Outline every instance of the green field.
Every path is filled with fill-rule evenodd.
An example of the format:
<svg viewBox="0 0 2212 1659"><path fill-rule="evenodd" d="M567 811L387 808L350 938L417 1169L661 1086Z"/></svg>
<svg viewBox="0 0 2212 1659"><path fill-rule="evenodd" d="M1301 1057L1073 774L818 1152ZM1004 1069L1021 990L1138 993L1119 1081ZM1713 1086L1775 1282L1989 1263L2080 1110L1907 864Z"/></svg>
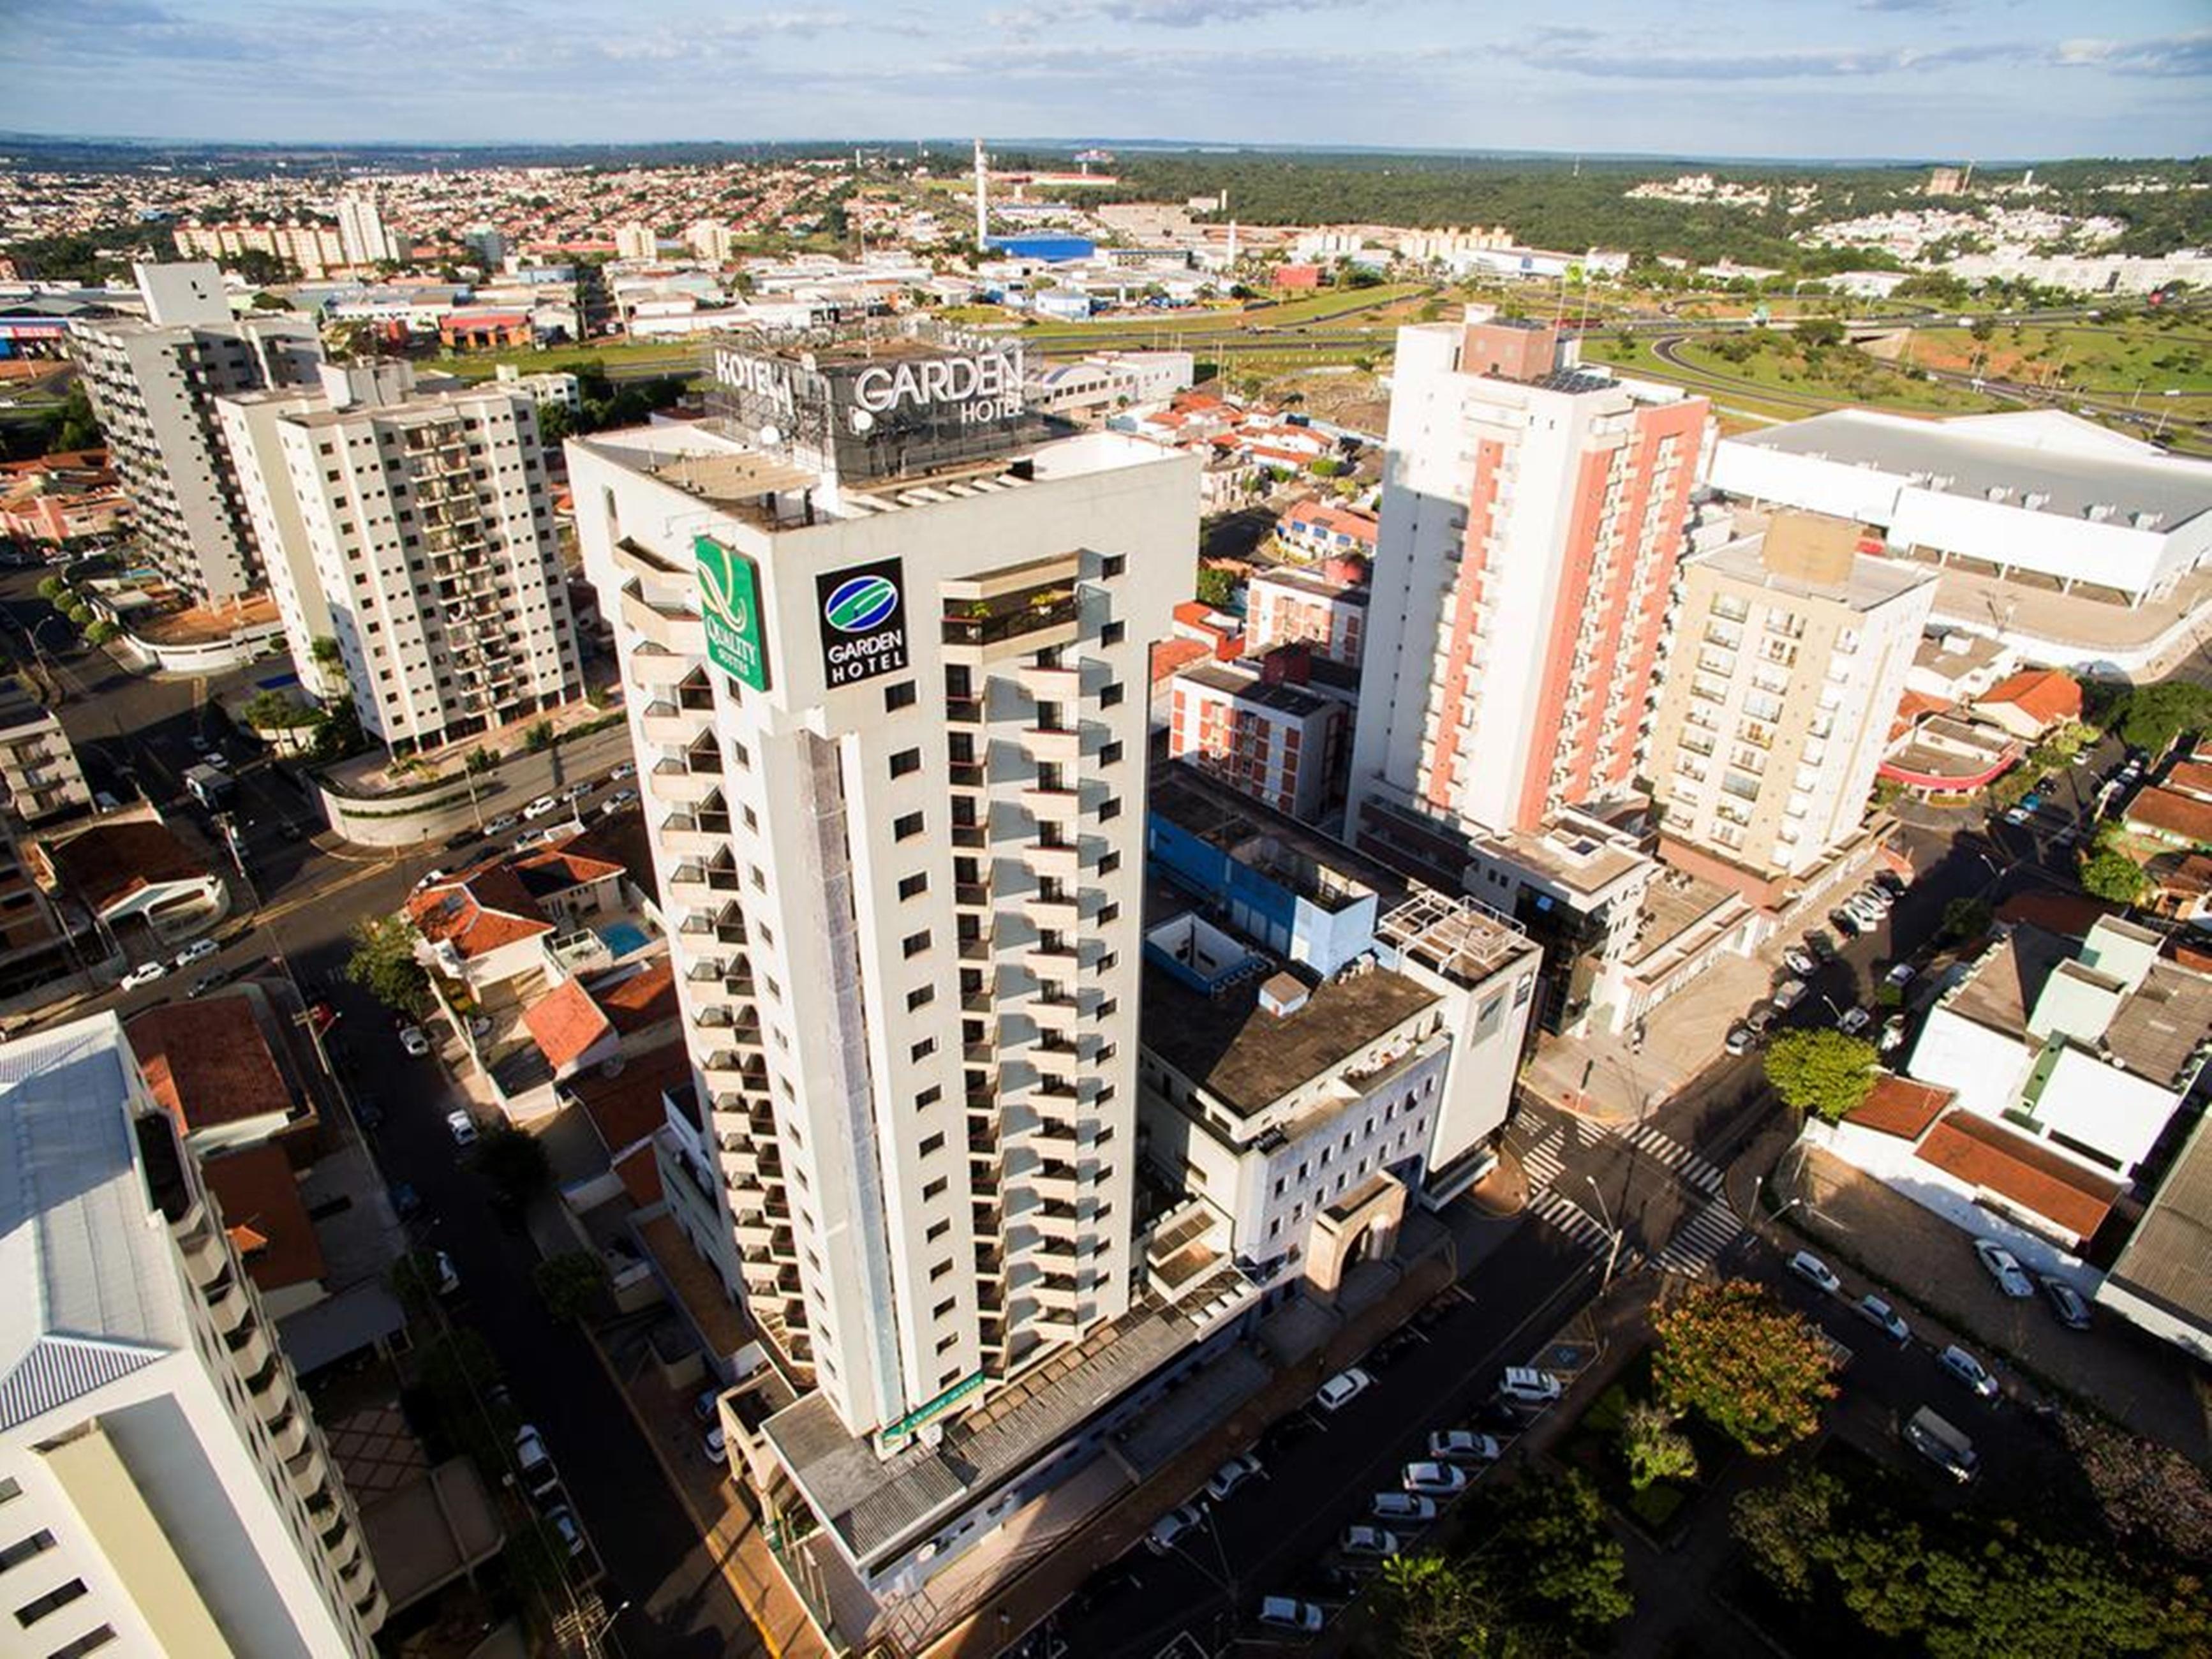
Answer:
<svg viewBox="0 0 2212 1659"><path fill-rule="evenodd" d="M1088 322L1030 324L1019 331L1024 341L1080 341L1091 335L1153 331L1164 337L1260 331L1305 326L1340 318L1352 325L1370 313L1433 291L1427 283L1397 283L1364 289L1334 289L1295 301L1204 312L1148 312L1102 316Z"/></svg>
<svg viewBox="0 0 2212 1659"><path fill-rule="evenodd" d="M1678 348L1680 367L1660 360L1644 338L1625 341L1615 336L1594 336L1583 341L1584 354L1593 361L1610 363L1627 372L1709 390L1717 403L1785 418L1802 418L1808 403L1827 407L1853 404L1910 412L1952 413L1986 411L2011 406L1999 399L1962 388L1918 380L1845 346L1808 354L1796 349L1789 334L1729 336L1729 339L1758 343L1741 362L1723 354L1729 340L1689 340Z"/></svg>
<svg viewBox="0 0 2212 1659"><path fill-rule="evenodd" d="M541 349L448 355L422 360L419 367L472 380L491 379L500 363L514 363L527 373L570 368L586 362L596 362L610 369L620 367L665 367L667 373L690 374L702 368L704 348L696 344L654 342L605 342Z"/></svg>
<svg viewBox="0 0 2212 1659"><path fill-rule="evenodd" d="M2145 399L2172 389L2185 393L2212 394L2212 331L2193 319L2177 319L2172 325L2134 319L2096 327L1996 325L1986 341L1976 339L1966 329L1948 328L1915 331L1911 361L1923 366L1966 373L1986 374L2032 384L2057 383L2075 392L2132 398L2139 386Z"/></svg>

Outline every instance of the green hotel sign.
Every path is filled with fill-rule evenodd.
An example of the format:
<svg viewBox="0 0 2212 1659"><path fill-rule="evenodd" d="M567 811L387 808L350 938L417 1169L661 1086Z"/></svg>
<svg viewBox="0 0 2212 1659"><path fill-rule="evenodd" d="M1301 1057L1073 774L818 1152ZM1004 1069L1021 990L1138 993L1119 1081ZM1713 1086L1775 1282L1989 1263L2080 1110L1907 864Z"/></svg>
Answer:
<svg viewBox="0 0 2212 1659"><path fill-rule="evenodd" d="M880 1430L879 1437L884 1443L894 1443L907 1438L982 1387L985 1375L980 1370L960 1380L918 1408Z"/></svg>
<svg viewBox="0 0 2212 1659"><path fill-rule="evenodd" d="M708 655L714 663L744 684L763 692L769 689L769 674L761 616L757 569L750 557L704 535L695 537L695 553Z"/></svg>

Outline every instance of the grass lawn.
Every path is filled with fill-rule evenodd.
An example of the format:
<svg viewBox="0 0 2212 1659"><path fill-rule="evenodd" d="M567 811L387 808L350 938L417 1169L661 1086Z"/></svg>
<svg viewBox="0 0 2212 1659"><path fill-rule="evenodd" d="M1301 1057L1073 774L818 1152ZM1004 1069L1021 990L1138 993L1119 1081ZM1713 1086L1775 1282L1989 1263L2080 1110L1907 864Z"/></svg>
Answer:
<svg viewBox="0 0 2212 1659"><path fill-rule="evenodd" d="M1429 284L1401 283L1361 289L1333 289L1296 300L1205 311L1108 313L1085 322L1036 323L1022 331L1024 340L1079 340L1103 333L1146 329L1184 337L1216 333L1233 334L1303 326L1337 318L1353 316L1430 294Z"/></svg>
<svg viewBox="0 0 2212 1659"><path fill-rule="evenodd" d="M1966 329L1918 330L1913 337L1912 361L1923 366L2042 384L2051 377L2076 390L2129 396L2142 384L2145 401L2169 389L2212 395L2212 331L2190 319L2168 326L2139 319L2116 320L2098 329L1997 325L1988 342L1976 340Z"/></svg>
<svg viewBox="0 0 2212 1659"><path fill-rule="evenodd" d="M1627 1463L1619 1446L1621 1426L1632 1402L1651 1397L1651 1353L1648 1348L1638 1353L1617 1379L1592 1402L1560 1447L1560 1459L1589 1474L1607 1500L1654 1538L1663 1541L1718 1475L1741 1454L1735 1445L1693 1416L1683 1418L1674 1426L1689 1438L1698 1459L1698 1474L1688 1480L1657 1480L1639 1492L1631 1486Z"/></svg>
<svg viewBox="0 0 2212 1659"><path fill-rule="evenodd" d="M610 368L618 366L665 366L669 374L691 374L702 367L704 349L701 344L676 342L604 342L538 349L449 355L421 360L420 367L469 380L491 379L500 363L514 363L526 373L553 371L594 362Z"/></svg>

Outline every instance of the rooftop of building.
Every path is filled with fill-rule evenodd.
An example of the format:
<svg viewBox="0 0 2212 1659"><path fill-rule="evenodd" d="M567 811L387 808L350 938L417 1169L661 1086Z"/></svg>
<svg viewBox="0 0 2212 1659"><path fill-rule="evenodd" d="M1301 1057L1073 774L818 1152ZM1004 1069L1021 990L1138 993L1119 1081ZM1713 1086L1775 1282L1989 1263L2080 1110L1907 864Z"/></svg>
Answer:
<svg viewBox="0 0 2212 1659"><path fill-rule="evenodd" d="M1915 1155L1921 1160L1973 1187L1987 1190L2084 1238L2094 1236L2127 1183L2102 1176L2032 1139L1971 1111L1955 1109L1944 1112L1928 1130Z"/></svg>
<svg viewBox="0 0 2212 1659"><path fill-rule="evenodd" d="M2212 1257L2212 1118L2198 1122L2111 1268L2110 1281L2119 1288L2186 1319L2204 1329L2212 1329L2212 1277L2204 1268Z"/></svg>
<svg viewBox="0 0 2212 1659"><path fill-rule="evenodd" d="M2138 789L2122 810L2123 821L2130 827L2139 826L2203 845L2212 845L2212 803L2197 799L2194 795L2158 785Z"/></svg>
<svg viewBox="0 0 2212 1659"><path fill-rule="evenodd" d="M1849 580L1839 583L1818 581L1772 568L1763 556L1764 533L1742 537L1708 553L1683 560L1685 575L1700 569L1737 583L1805 601L1822 600L1861 612L1871 611L1917 588L1935 585L1939 573L1929 566L1863 552L1850 559Z"/></svg>
<svg viewBox="0 0 2212 1659"><path fill-rule="evenodd" d="M281 1146L266 1143L204 1159L201 1166L204 1182L216 1201L225 1228L255 1285L264 1291L322 1279L326 1270L323 1250L289 1158Z"/></svg>
<svg viewBox="0 0 2212 1659"><path fill-rule="evenodd" d="M1151 769L1146 809L1332 913L1370 895L1389 909L1410 891L1404 878L1358 851L1214 781L1187 762L1155 764Z"/></svg>
<svg viewBox="0 0 2212 1659"><path fill-rule="evenodd" d="M176 1271L156 1211L156 1185L181 1189L180 1155L164 1121L143 1139L131 1116L128 1048L119 1020L111 1012L21 1036L0 1048L0 1109L8 1127L0 1137L0 1279L11 1291L0 1303L0 1430L11 1429L150 1363L190 1340ZM163 1169L140 1163L167 1148Z"/></svg>
<svg viewBox="0 0 2212 1659"><path fill-rule="evenodd" d="M18 680L12 678L0 684L0 738L23 728L58 723L58 717L23 688Z"/></svg>
<svg viewBox="0 0 2212 1659"><path fill-rule="evenodd" d="M232 994L155 1006L132 1017L125 1030L150 1093L185 1134L261 1117L289 1115L295 1103L247 994Z"/></svg>
<svg viewBox="0 0 2212 1659"><path fill-rule="evenodd" d="M2047 724L2063 720L2078 719L2083 709L2081 686L2073 677L2056 669L2027 669L2011 675L1974 700L1978 706L2000 703L2014 705L2034 719Z"/></svg>
<svg viewBox="0 0 2212 1659"><path fill-rule="evenodd" d="M211 868L158 818L111 818L94 822L61 842L44 843L41 849L61 888L82 902L103 911L146 889L174 882L202 882L212 875Z"/></svg>
<svg viewBox="0 0 2212 1659"><path fill-rule="evenodd" d="M2041 497L2033 509L2063 518L2085 519L2093 507L2107 508L2112 522L2126 526L2136 514L2156 515L2156 529L2166 532L2212 508L2212 463L2176 458L2055 410L2035 413L2058 417L2027 423L2007 416L1968 416L1934 421L1849 408L1739 435L1735 444L1832 461L1906 478L1945 494L1987 499L2027 510L2029 496Z"/></svg>
<svg viewBox="0 0 2212 1659"><path fill-rule="evenodd" d="M1370 604L1371 594L1365 584L1347 584L1332 581L1315 571L1291 566L1274 565L1256 569L1248 580L1248 583L1288 588L1319 600L1364 607Z"/></svg>
<svg viewBox="0 0 2212 1659"><path fill-rule="evenodd" d="M1160 1060L1230 1109L1249 1117L1262 1112L1308 1084L1330 1073L1439 1001L1437 994L1403 975L1381 967L1344 972L1316 985L1298 978L1306 995L1286 1013L1264 1007L1257 975L1207 996L1148 963L1143 975L1142 1019L1146 1046Z"/></svg>
<svg viewBox="0 0 2212 1659"><path fill-rule="evenodd" d="M1860 1105L1849 1113L1844 1121L1854 1127L1917 1142L1950 1104L1954 1091L1887 1073L1879 1073Z"/></svg>
<svg viewBox="0 0 2212 1659"><path fill-rule="evenodd" d="M2212 1034L2212 980L2162 959L2151 960L2137 985L2120 996L2094 1050L2136 1075L2167 1088L2186 1078L2197 1051ZM2091 972L2080 964L2085 942L2020 921L1991 945L1940 1005L1962 1018L2032 1042L2027 1022L2055 974ZM2094 927L2156 950L2160 937L2106 916Z"/></svg>
<svg viewBox="0 0 2212 1659"><path fill-rule="evenodd" d="M1914 656L1915 669L1934 672L1946 681L1954 681L1993 666L2011 649L1994 636L1956 631L1924 635Z"/></svg>
<svg viewBox="0 0 2212 1659"><path fill-rule="evenodd" d="M1480 835L1474 839L1477 849L1488 857L1539 877L1568 894L1596 901L1618 884L1651 866L1654 861L1632 836L1577 812L1556 814L1534 830Z"/></svg>
<svg viewBox="0 0 2212 1659"><path fill-rule="evenodd" d="M1268 682L1253 669L1241 665L1212 662L1195 664L1179 672L1177 678L1235 697L1241 701L1299 719L1308 719L1333 706L1332 702L1289 681Z"/></svg>

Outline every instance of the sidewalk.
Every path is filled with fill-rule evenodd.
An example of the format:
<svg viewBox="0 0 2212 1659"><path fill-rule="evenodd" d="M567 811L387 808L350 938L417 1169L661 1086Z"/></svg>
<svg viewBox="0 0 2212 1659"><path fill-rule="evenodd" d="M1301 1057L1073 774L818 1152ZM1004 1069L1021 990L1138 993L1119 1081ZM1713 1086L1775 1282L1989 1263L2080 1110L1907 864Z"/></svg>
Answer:
<svg viewBox="0 0 2212 1659"><path fill-rule="evenodd" d="M1771 991L1784 940L1772 940L1749 957L1728 956L1662 1006L1646 1023L1644 1040L1595 1034L1579 1037L1545 1037L1522 1072L1522 1084L1533 1096L1565 1112L1603 1121L1638 1121L1677 1093L1723 1054L1726 1030Z"/></svg>

